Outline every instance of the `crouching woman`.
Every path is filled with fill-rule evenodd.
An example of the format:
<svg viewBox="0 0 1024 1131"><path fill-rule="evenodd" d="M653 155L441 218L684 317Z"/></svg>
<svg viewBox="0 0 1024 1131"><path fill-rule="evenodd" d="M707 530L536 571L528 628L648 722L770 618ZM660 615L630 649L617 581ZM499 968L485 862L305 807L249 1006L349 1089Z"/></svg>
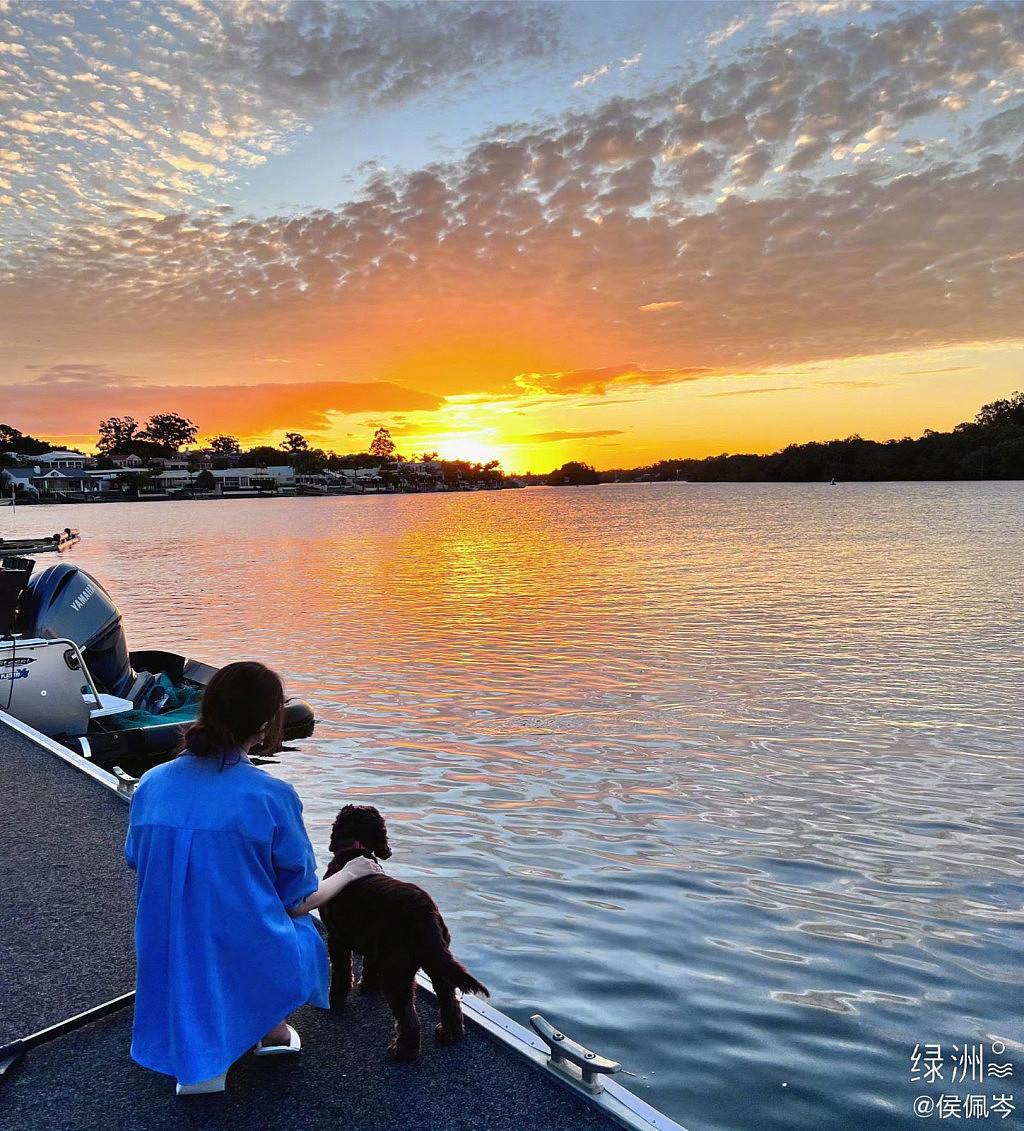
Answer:
<svg viewBox="0 0 1024 1131"><path fill-rule="evenodd" d="M319 884L314 853L302 821L302 807L295 789L252 764L250 751L279 749L285 698L280 677L257 661L228 664L212 677L203 694L199 717L185 733L185 748L178 757L143 774L133 797L125 852L129 865L137 871L136 957L137 984L131 1057L143 1066L176 1078L178 1095L224 1091L227 1068L250 1048L260 1056L297 1052L302 1043L284 1019L306 1001L327 1009L329 976L325 945L308 912L332 897L348 883L380 867L363 857Z"/></svg>

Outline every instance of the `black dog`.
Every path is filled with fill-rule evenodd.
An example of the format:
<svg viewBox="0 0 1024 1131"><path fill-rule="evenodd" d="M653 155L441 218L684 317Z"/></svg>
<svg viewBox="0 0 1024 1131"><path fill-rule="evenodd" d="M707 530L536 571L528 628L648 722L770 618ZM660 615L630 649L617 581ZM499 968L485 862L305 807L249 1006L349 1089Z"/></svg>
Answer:
<svg viewBox="0 0 1024 1131"><path fill-rule="evenodd" d="M340 1011L352 986L352 951L364 955L360 988L363 993L382 991L395 1018L397 1034L389 1049L395 1060L414 1060L420 1052L420 1022L415 1008L416 972L422 968L430 978L437 997L441 1020L435 1029L438 1042L453 1043L464 1037L464 1022L455 989L489 996L489 991L449 952L450 933L433 899L421 887L377 873L354 881L319 910L327 931L331 968L330 1009ZM325 874L325 879L360 854L384 860L391 856L384 819L375 807L347 805L340 811L333 826L330 847L333 858Z"/></svg>

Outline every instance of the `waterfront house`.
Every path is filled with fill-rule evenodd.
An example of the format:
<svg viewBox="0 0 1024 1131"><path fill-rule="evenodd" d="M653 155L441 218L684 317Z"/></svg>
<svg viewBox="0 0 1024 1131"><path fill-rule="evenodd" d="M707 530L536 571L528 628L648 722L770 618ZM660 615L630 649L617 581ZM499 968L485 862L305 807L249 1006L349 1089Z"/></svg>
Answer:
<svg viewBox="0 0 1024 1131"><path fill-rule="evenodd" d="M39 474L33 474L31 481L39 490L42 495L59 498L71 494L81 493L91 488L91 481L87 473L82 469L65 471L53 469L43 471Z"/></svg>
<svg viewBox="0 0 1024 1131"><path fill-rule="evenodd" d="M94 465L94 460L78 452L56 450L32 457L32 462L49 470L68 471L81 470Z"/></svg>
<svg viewBox="0 0 1024 1131"><path fill-rule="evenodd" d="M324 473L327 486L334 489L372 491L380 490L383 486L383 481L380 477L378 467L368 467L344 468L328 471Z"/></svg>
<svg viewBox="0 0 1024 1131"><path fill-rule="evenodd" d="M33 497L38 497L41 491L32 483L33 469L19 468L5 468L0 470L0 481L3 485L3 492L5 496L10 494L12 487L19 494L23 493Z"/></svg>
<svg viewBox="0 0 1024 1131"><path fill-rule="evenodd" d="M44 469L41 459L40 464L30 468L13 468L3 469L0 473L0 479L5 485L4 495L9 493L11 485L19 492L35 497L60 497L89 490L92 486L88 471L70 469L66 471L54 469Z"/></svg>
<svg viewBox="0 0 1024 1131"><path fill-rule="evenodd" d="M210 473L216 484L215 490L219 493L246 492L262 489L285 491L293 491L299 482L320 481L319 477L297 477L289 465L276 465L267 468L243 467L215 470ZM162 470L153 472L151 486L154 490L169 493L194 487L197 472L166 466Z"/></svg>
<svg viewBox="0 0 1024 1131"><path fill-rule="evenodd" d="M273 488L280 489L295 488L296 482L294 470L288 465L275 465L268 467L237 467L221 470L213 470L212 474L221 491L254 490L262 483L272 480ZM257 481L255 487L253 481Z"/></svg>

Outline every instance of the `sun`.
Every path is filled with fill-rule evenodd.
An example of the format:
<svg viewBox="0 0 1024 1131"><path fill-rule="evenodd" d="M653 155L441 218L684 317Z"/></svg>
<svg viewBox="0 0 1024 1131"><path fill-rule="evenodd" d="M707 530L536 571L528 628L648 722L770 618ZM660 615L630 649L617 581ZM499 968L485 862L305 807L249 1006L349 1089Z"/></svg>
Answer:
<svg viewBox="0 0 1024 1131"><path fill-rule="evenodd" d="M438 437L435 447L442 459L464 461L485 464L496 459L501 461L503 452L489 437L480 435L453 435Z"/></svg>

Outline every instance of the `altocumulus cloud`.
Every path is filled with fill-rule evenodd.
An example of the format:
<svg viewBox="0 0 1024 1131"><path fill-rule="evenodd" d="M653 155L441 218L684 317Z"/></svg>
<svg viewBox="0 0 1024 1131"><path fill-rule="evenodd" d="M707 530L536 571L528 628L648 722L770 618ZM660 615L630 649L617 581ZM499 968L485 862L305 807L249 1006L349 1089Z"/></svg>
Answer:
<svg viewBox="0 0 1024 1131"><path fill-rule="evenodd" d="M285 151L298 130L322 110L399 104L431 90L452 89L513 62L547 58L559 41L553 11L533 4L499 5L459 0L443 5L413 3L363 4L262 0L252 3L183 3L105 4L88 2L34 3L30 1L0 7L0 85L5 111L0 126L0 191L9 210L3 225L8 233L67 236L67 224L95 225L124 215L155 220L178 208L191 211L215 206L217 189L249 168Z"/></svg>
<svg viewBox="0 0 1024 1131"><path fill-rule="evenodd" d="M237 218L204 206L206 186L234 166L270 157L324 98L409 98L424 88L431 66L459 81L491 49L541 52L548 10L511 6L289 8L282 26L266 20L263 7L165 9L133 75L111 74L97 63L92 38L69 35L86 79L69 78L54 60L40 68L26 89L15 82L30 66L22 55L3 56L14 89L39 90L52 79L51 101L14 106L19 124L3 148L11 153L6 183L15 188L45 153L67 135L98 160L89 168L115 206L100 206L77 166L49 175L25 207L56 210L74 196L76 223L62 222L58 242L19 246L16 272L6 276L3 296L13 318L30 329L57 303L79 302L83 315L68 317L68 338L88 346L99 334L159 342L187 325L196 343L251 342L281 352L314 330L331 333L355 357L388 333L429 323L438 335L540 339L560 330L570 362L550 372L485 369L460 377L448 393L604 394L609 389L693 380L724 369L748 371L852 355L1019 337L1024 275L1014 257L1024 225L1020 42L1024 42L1024 6L1014 5L915 5L866 26L826 21L789 31L789 24L741 51L710 59L703 73L537 125L517 124L486 138L455 160L401 173L379 173L347 205L288 217ZM121 191L108 155L115 140L133 154ZM107 112L117 101L153 109L140 138L136 119ZM468 52L447 63L444 28L461 27ZM203 41L193 73L178 75L185 42ZM155 173L160 154L178 158L174 176ZM31 21L21 19L22 35L12 43L29 48L34 43ZM358 45L351 67L341 67L345 42Z"/></svg>

